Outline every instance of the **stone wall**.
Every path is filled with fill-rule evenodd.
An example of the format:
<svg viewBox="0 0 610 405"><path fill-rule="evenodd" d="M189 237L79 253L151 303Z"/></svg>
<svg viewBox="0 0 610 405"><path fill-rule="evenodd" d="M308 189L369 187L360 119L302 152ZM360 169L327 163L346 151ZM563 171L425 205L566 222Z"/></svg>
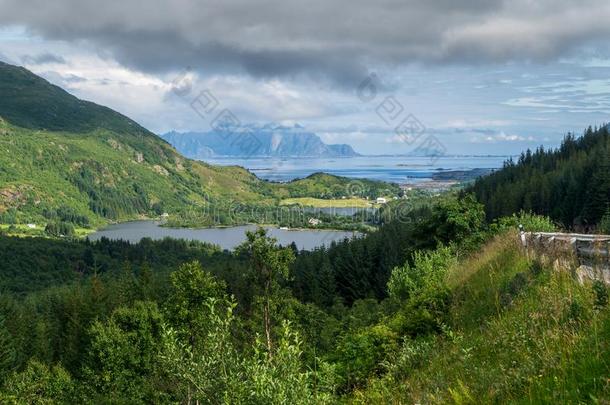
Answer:
<svg viewBox="0 0 610 405"><path fill-rule="evenodd" d="M610 284L610 236L602 235L568 234L564 233L522 233L520 237L529 256L533 255L545 262L552 263L555 268L573 271L582 283L586 280L598 280Z"/></svg>

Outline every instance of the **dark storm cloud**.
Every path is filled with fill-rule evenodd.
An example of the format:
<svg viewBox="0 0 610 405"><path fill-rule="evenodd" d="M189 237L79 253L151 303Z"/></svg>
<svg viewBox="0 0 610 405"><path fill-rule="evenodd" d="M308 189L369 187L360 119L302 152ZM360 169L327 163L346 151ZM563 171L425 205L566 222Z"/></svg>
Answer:
<svg viewBox="0 0 610 405"><path fill-rule="evenodd" d="M112 33L96 38L95 42L101 45L104 50L110 50L113 55L126 66L153 72L162 72L172 69L190 67L205 73L236 73L245 72L257 77L293 77L306 76L314 78L328 77L338 84L354 87L367 76L367 71L360 58L352 58L354 50L337 49L332 54L324 50L296 49L263 49L234 47L217 41L212 41L193 44L173 32L160 31L158 32L148 32ZM350 64L349 58L354 59Z"/></svg>
<svg viewBox="0 0 610 405"><path fill-rule="evenodd" d="M22 62L28 64L37 64L35 65L50 63L65 64L66 62L64 58L60 56L50 53L43 53L36 55L25 55L21 57Z"/></svg>
<svg viewBox="0 0 610 405"><path fill-rule="evenodd" d="M140 2L135 0L102 3L88 0L33 0L26 4L20 0L0 0L0 23L23 25L46 38L89 41L122 63L146 71L166 71L190 66L206 72L245 72L258 77L292 76L327 77L338 83L352 84L362 78L369 67L400 65L414 62L433 63L490 63L512 61L546 61L569 55L610 36L610 4L605 0L382 0L378 1L350 0L313 0L306 2L290 0L247 0L219 1L173 0Z"/></svg>

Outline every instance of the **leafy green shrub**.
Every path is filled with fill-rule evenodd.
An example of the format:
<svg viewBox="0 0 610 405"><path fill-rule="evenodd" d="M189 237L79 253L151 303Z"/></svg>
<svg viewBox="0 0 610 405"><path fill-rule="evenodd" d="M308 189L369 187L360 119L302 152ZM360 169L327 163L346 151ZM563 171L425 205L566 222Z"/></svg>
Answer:
<svg viewBox="0 0 610 405"><path fill-rule="evenodd" d="M104 396L119 398L131 401L152 400L155 390L150 387L151 377L154 373L157 365L157 355L161 345L161 336L163 319L155 303L147 302L137 302L131 307L122 307L114 311L108 322L95 322L90 331L91 342L88 357L87 365L83 373L97 392Z"/></svg>
<svg viewBox="0 0 610 405"><path fill-rule="evenodd" d="M477 202L475 198L472 194L467 194L459 198L451 196L442 199L433 208L432 216L427 227L424 231L434 236L437 243L446 245L452 243L458 244L467 250L471 250L477 246L482 242L484 236L483 231L485 227L485 214L483 205Z"/></svg>
<svg viewBox="0 0 610 405"><path fill-rule="evenodd" d="M334 373L332 369L323 365L321 374L304 371L301 360L303 343L298 334L293 331L289 322L283 322L280 337L275 351L271 354L267 351L265 342L259 338L256 343L254 356L246 359L244 374L247 378L242 387L243 397L235 403L262 404L318 404L331 403L331 394L334 389ZM318 389L312 383L316 380L320 380L324 384Z"/></svg>
<svg viewBox="0 0 610 405"><path fill-rule="evenodd" d="M423 251L418 251L413 254L412 259L413 264L405 263L405 265L393 269L387 285L389 296L394 299L401 301L405 301L423 290L433 288L443 284L446 273L449 267L456 262L455 258L451 249L447 247L439 247L438 249L429 252Z"/></svg>
<svg viewBox="0 0 610 405"><path fill-rule="evenodd" d="M400 347L393 356L391 360L386 362L387 376L394 381L399 381L405 378L424 363L426 359L434 348L435 339L417 339L405 338Z"/></svg>
<svg viewBox="0 0 610 405"><path fill-rule="evenodd" d="M206 335L210 320L210 307L208 303L210 299L218 300L220 305L228 306L229 302L225 292L226 286L224 282L218 280L208 272L204 270L199 262L195 261L184 264L170 275L170 280L172 288L166 307L167 317L175 328L179 336L190 343L192 350L199 346L199 337Z"/></svg>
<svg viewBox="0 0 610 405"><path fill-rule="evenodd" d="M440 332L446 320L451 299L451 292L445 285L438 285L437 287L424 290L419 294L411 299L401 312L401 316L396 319L400 320L394 324L400 334L414 337L424 336L433 333Z"/></svg>
<svg viewBox="0 0 610 405"><path fill-rule="evenodd" d="M12 375L8 378L0 392L0 403L32 404L71 403L74 399L75 385L69 373L59 365L54 366L50 368L44 364L36 360L31 360L23 371Z"/></svg>
<svg viewBox="0 0 610 405"><path fill-rule="evenodd" d="M207 297L201 304L201 309L205 309L205 317L207 321L206 332L198 336L200 342L196 348L188 337L169 326L164 327L163 336L163 343L160 356L162 366L172 386L173 395L179 399L188 399L193 398L209 403L236 402L243 393L239 386L240 379L244 377L243 370L243 360L236 348L231 334L236 322L234 312L235 305L232 301L228 306L214 297Z"/></svg>
<svg viewBox="0 0 610 405"><path fill-rule="evenodd" d="M415 336L420 336L439 331L445 319L450 299L450 291L445 282L447 271L456 261L452 248L440 247L433 251L419 251L414 253L412 257L413 266L408 264L393 269L388 285L389 298L404 304L400 312L391 320L392 327L402 335Z"/></svg>
<svg viewBox="0 0 610 405"><path fill-rule="evenodd" d="M519 224L523 226L524 231L529 232L553 232L557 231L557 227L549 217L535 214L521 210L518 214L514 214L509 217L503 217L496 220L492 226L492 230L499 233L509 228L518 228Z"/></svg>
<svg viewBox="0 0 610 405"><path fill-rule="evenodd" d="M369 378L376 374L380 374L383 370L382 363L390 353L394 353L398 346L398 335L386 325L382 324L367 328L360 332L345 335L339 345L337 350L336 359L338 364L337 369L343 387L349 389L358 386L364 385Z"/></svg>

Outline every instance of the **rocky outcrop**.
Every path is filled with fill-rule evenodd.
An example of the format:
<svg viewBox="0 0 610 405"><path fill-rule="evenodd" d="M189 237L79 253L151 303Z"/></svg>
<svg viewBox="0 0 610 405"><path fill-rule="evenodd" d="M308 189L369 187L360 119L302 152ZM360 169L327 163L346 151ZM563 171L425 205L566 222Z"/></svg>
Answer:
<svg viewBox="0 0 610 405"><path fill-rule="evenodd" d="M224 128L219 131L197 132L189 132L185 133L169 132L160 136L174 146L179 152L193 159L204 159L218 157L349 157L358 156L351 146L344 144L329 145L324 143L315 133L309 132L302 127L297 125L289 127L269 124L264 126L251 125L234 128Z"/></svg>

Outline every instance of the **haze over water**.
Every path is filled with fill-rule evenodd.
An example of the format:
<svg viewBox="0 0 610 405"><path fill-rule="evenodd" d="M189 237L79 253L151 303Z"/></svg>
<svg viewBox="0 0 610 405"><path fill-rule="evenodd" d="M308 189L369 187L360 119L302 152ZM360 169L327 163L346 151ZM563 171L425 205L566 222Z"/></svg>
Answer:
<svg viewBox="0 0 610 405"><path fill-rule="evenodd" d="M469 170L477 168L492 169L500 168L510 156L447 156L434 159L427 157L382 156L361 156L350 158L234 158L223 158L205 159L208 163L220 165L237 165L247 168L261 178L274 181L288 181L298 178L304 178L316 172L322 172L352 178L362 178L399 183L415 183L430 180L435 173L458 170Z"/></svg>

